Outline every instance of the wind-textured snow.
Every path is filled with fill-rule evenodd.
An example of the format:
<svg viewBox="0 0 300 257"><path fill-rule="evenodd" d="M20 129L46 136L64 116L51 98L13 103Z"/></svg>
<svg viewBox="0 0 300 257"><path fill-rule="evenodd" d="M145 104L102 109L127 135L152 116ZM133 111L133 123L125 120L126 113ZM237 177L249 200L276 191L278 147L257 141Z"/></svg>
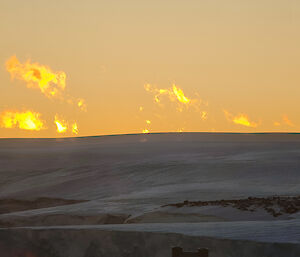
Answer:
<svg viewBox="0 0 300 257"><path fill-rule="evenodd" d="M206 133L173 133L166 134L126 135L60 139L0 139L0 198L20 198L31 199L44 196L61 198L90 200L83 203L21 212L19 215L27 215L49 213L79 213L83 214L104 213L125 213L133 215L154 210L165 204L180 202L186 200L210 200L246 198L250 196L300 195L300 134L228 134ZM299 215L294 215L295 221L279 221L261 223L241 222L232 224L223 222L213 225L214 223L184 225L176 224L156 225L152 224L138 225L124 225L122 229L130 228L154 231L160 230L192 234L197 228L207 236L219 234L226 236L224 231L232 227L232 235L247 239L263 238L278 241L299 242ZM266 234L256 232L257 226L265 226Z"/></svg>
<svg viewBox="0 0 300 257"><path fill-rule="evenodd" d="M34 198L38 196L43 196L91 200L103 200L120 204L163 204L185 200L202 200L239 198L251 196L284 195L295 195L300 193L300 135L296 134L223 134L183 133L181 134L159 134L111 136L63 139L0 139L0 197Z"/></svg>
<svg viewBox="0 0 300 257"><path fill-rule="evenodd" d="M258 221L236 222L212 222L190 223L162 223L140 224L94 225L57 226L39 227L30 227L27 229L36 230L51 229L89 230L93 230L124 231L150 232L171 233L178 233L190 236L202 236L220 238L256 241L261 242L266 242L289 243L300 244L300 220L285 220L283 221Z"/></svg>

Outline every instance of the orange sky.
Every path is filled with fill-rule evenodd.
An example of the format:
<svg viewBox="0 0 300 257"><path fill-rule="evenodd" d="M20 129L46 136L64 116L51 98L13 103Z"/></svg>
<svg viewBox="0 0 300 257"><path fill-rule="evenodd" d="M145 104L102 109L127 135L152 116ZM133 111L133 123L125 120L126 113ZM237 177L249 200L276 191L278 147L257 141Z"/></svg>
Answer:
<svg viewBox="0 0 300 257"><path fill-rule="evenodd" d="M97 135L127 133L190 131L227 132L300 132L300 111L298 107L300 95L300 33L300 2L295 0L260 0L242 1L238 0L184 1L179 0L127 1L70 1L6 0L0 2L0 68L0 137L49 137ZM36 79L32 64L44 66L54 74L46 84L49 88L45 91ZM30 75L30 80L19 71L8 70L7 63L15 55L19 63L16 67L25 69ZM41 120L35 130L28 130L34 120L24 120L22 115L30 112L33 118ZM65 88L59 86L57 74L65 74ZM58 134L56 120L68 128ZM84 108L77 105L80 100L84 100ZM79 133L74 133L74 123Z"/></svg>

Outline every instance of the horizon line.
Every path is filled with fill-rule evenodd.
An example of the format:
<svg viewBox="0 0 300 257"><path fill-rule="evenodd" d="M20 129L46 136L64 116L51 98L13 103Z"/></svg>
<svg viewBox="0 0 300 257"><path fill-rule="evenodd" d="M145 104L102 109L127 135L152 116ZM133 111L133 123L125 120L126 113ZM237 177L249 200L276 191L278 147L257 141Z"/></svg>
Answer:
<svg viewBox="0 0 300 257"><path fill-rule="evenodd" d="M80 136L76 136L56 137L0 137L0 140L5 139L74 139L98 137L120 136L132 136L143 135L147 136L150 135L171 134L222 134L241 134L239 135L247 134L260 135L258 134L265 135L270 134L270 135L274 134L280 135L278 134L295 135L300 134L300 132L190 132L186 131L188 132L162 132L142 133L128 133L110 134L96 135Z"/></svg>

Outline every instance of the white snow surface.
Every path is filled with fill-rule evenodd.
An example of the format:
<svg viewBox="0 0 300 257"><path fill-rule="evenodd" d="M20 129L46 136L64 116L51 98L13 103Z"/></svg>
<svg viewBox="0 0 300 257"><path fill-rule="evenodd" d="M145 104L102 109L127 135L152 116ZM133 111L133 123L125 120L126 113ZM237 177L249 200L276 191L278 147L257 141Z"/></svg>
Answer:
<svg viewBox="0 0 300 257"><path fill-rule="evenodd" d="M28 229L39 230L50 229L68 229L93 230L124 231L152 232L167 233L178 233L191 236L201 236L219 238L265 242L290 243L300 244L300 220L286 220L282 221L258 221L236 222L213 222L191 223L168 223L134 224L100 225L87 225L65 226L29 227L25 227ZM21 228L12 228L16 230Z"/></svg>
<svg viewBox="0 0 300 257"><path fill-rule="evenodd" d="M16 198L33 199L39 197L50 197L89 200L85 203L19 212L12 215L30 215L60 213L74 213L86 215L101 213L123 213L136 215L161 209L161 205L189 200L213 200L246 198L250 196L300 195L300 134L229 134L207 133L171 133L164 134L128 135L57 139L0 139L0 198ZM294 214L293 220L273 221L212 222L192 224L144 224L108 225L104 228L128 230L134 229L151 231L178 232L189 234L218 235L226 237L228 230L236 238L278 241L299 242L299 215Z"/></svg>

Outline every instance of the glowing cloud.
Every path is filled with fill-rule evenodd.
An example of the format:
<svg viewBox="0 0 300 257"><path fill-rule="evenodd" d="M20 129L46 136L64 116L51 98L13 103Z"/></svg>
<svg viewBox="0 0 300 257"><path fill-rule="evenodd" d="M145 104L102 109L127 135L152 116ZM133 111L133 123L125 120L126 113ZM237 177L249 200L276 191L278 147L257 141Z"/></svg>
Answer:
<svg viewBox="0 0 300 257"><path fill-rule="evenodd" d="M280 122L274 122L273 125L277 127L281 125Z"/></svg>
<svg viewBox="0 0 300 257"><path fill-rule="evenodd" d="M66 76L65 72L61 71L54 72L48 67L44 65L37 63L33 63L28 60L24 63L20 63L16 56L13 56L6 61L6 69L11 75L12 80L15 78L26 82L28 88L35 88L39 90L44 95L48 98L54 98L59 99L73 105L74 103L78 107L83 111L87 111L87 106L84 99L81 98L77 99L69 95L65 96L64 91L66 87Z"/></svg>
<svg viewBox="0 0 300 257"><path fill-rule="evenodd" d="M248 127L256 128L258 125L257 123L253 122L251 122L246 114L239 114L236 116L232 115L232 114L225 110L223 110L224 113L227 120L236 124Z"/></svg>
<svg viewBox="0 0 300 257"><path fill-rule="evenodd" d="M173 84L172 88L173 90L174 95L176 96L178 101L182 103L187 104L192 100L186 97L181 89L176 87L177 86Z"/></svg>
<svg viewBox="0 0 300 257"><path fill-rule="evenodd" d="M203 120L207 120L207 116L209 114L205 111L202 111L201 114L201 119Z"/></svg>
<svg viewBox="0 0 300 257"><path fill-rule="evenodd" d="M78 99L77 102L77 106L83 111L87 111L87 106L84 99Z"/></svg>
<svg viewBox="0 0 300 257"><path fill-rule="evenodd" d="M56 129L58 133L62 133L71 132L76 135L80 132L79 131L78 127L77 122L74 122L74 123L70 125L70 123L65 120L61 119L58 118L58 114L57 116L56 114L54 122L56 126Z"/></svg>
<svg viewBox="0 0 300 257"><path fill-rule="evenodd" d="M47 66L36 63L32 63L29 59L24 63L20 63L16 56L13 56L6 61L6 69L10 74L12 79L17 79L26 82L27 88L33 88L37 89L48 98L55 98L72 105L75 105L83 111L88 110L84 99L80 98L77 99L68 95L64 95L64 91L66 87L66 74L62 71L54 72ZM23 112L5 111L0 115L0 125L5 128L18 128L28 130L35 130L37 131L45 128L43 121L40 118L40 113L28 111ZM58 119L56 114L54 122L58 133L63 133L67 132L69 128L74 134L78 135L78 126L75 121L70 127L66 121Z"/></svg>
<svg viewBox="0 0 300 257"><path fill-rule="evenodd" d="M182 88L178 87L176 84L172 84L172 86L168 88L157 88L156 86L149 84L145 84L144 89L153 96L153 100L156 105L154 105L160 108L160 109L155 108L155 113L153 113L155 117L161 119L169 116L169 111L177 111L178 122L180 120L186 127L186 123L185 119L193 112L197 113L202 121L206 121L208 118L208 113L205 109L207 110L208 102L202 100L197 92L191 97L187 96ZM178 131L175 127L174 131ZM139 111L144 110L140 108ZM185 115L188 113L189 111L189 115ZM178 127L181 128L181 125Z"/></svg>
<svg viewBox="0 0 300 257"><path fill-rule="evenodd" d="M200 99L198 94L196 92L196 98L190 98L185 95L182 89L177 86L174 83L171 88L163 89L159 89L154 86L150 84L144 84L144 89L148 92L154 95L154 102L160 105L160 106L164 106L161 104L163 96L167 96L166 97L169 101L177 103L177 105L176 109L178 112L182 112L190 108L194 111L202 113L202 120L206 120L207 116L207 112L202 110L201 106L202 104L206 106L208 106L208 102L202 102L202 100Z"/></svg>
<svg viewBox="0 0 300 257"><path fill-rule="evenodd" d="M283 125L283 124L287 125L291 127L295 127L295 124L289 119L287 115L283 115L282 118L282 123L277 121L276 121L272 124L277 127Z"/></svg>
<svg viewBox="0 0 300 257"><path fill-rule="evenodd" d="M192 100L187 97L186 97L182 89L181 89L174 84L173 83L172 88L166 89L158 89L154 87L149 84L145 84L144 87L146 91L154 94L154 100L156 103L160 103L160 98L163 94L164 95L168 96L171 101L178 101L179 103L186 104L186 105L190 103L191 101Z"/></svg>
<svg viewBox="0 0 300 257"><path fill-rule="evenodd" d="M1 127L6 128L17 128L25 130L38 131L45 128L44 123L40 118L41 114L36 112L29 111L21 112L9 111L5 111L1 114L0 118L1 122Z"/></svg>
<svg viewBox="0 0 300 257"><path fill-rule="evenodd" d="M287 125L291 127L294 127L295 126L293 122L289 119L287 115L283 115L282 118L283 122Z"/></svg>
<svg viewBox="0 0 300 257"><path fill-rule="evenodd" d="M142 132L142 133L147 134L151 132L147 129L143 129Z"/></svg>
<svg viewBox="0 0 300 257"><path fill-rule="evenodd" d="M72 133L77 135L78 133L78 127L76 121L72 126Z"/></svg>
<svg viewBox="0 0 300 257"><path fill-rule="evenodd" d="M68 127L67 123L63 120L59 120L57 115L55 116L55 120L54 122L57 128L57 132L59 133L63 133L67 132Z"/></svg>
<svg viewBox="0 0 300 257"><path fill-rule="evenodd" d="M23 81L27 82L27 88L36 88L40 90L44 95L50 98L60 97L66 86L65 79L66 81L66 74L61 71L57 72L53 72L49 67L41 65L37 63L32 63L28 60L23 64L19 62L15 55L6 61L6 67L7 71L11 74L12 79L16 78Z"/></svg>

